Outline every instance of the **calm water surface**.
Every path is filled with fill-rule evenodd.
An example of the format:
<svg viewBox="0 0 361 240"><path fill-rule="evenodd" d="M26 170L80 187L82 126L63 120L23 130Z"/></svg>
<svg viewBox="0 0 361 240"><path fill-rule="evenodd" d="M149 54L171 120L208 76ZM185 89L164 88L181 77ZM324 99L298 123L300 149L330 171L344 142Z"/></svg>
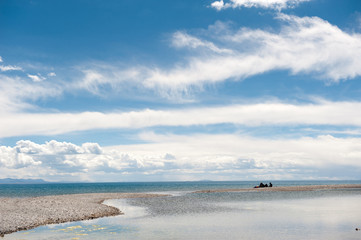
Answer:
<svg viewBox="0 0 361 240"><path fill-rule="evenodd" d="M216 183L211 182L207 183L198 183L198 187L189 183L175 183L172 187L170 182L167 187L159 188L148 187L149 192L158 192L164 191L173 195L168 197L119 200L109 200L104 203L120 208L126 215L64 224L43 226L32 230L19 232L5 236L5 239L361 239L361 232L354 231L356 227L361 227L361 191L357 189L339 190L326 190L303 192L255 192L211 193L192 193L193 190L210 189L218 185L222 188L230 188L237 184L233 181L229 184L222 182ZM242 182L248 186L254 182ZM284 182L285 186L296 182ZM299 185L306 185L300 181Z"/></svg>

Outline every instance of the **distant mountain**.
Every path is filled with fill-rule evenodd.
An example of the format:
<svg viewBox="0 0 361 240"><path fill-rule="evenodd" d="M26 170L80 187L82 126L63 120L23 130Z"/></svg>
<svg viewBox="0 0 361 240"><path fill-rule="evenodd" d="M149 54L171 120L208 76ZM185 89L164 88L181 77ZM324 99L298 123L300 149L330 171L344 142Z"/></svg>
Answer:
<svg viewBox="0 0 361 240"><path fill-rule="evenodd" d="M0 184L36 184L49 183L41 179L18 179L6 178L4 179L0 179Z"/></svg>

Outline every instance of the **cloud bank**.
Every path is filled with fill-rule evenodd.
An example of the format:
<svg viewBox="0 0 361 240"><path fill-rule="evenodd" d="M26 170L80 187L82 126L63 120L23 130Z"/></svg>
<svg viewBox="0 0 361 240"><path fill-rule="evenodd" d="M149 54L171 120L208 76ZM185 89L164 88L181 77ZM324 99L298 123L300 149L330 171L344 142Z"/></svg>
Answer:
<svg viewBox="0 0 361 240"><path fill-rule="evenodd" d="M315 138L283 139L266 139L235 135L192 135L188 136L176 135L157 135L153 133L144 133L140 137L145 140L153 141L148 144L117 146L103 148L95 143L85 143L80 146L71 143L52 141L42 144L21 140L13 147L0 146L0 171L2 176L13 177L15 173L19 174L23 177L39 177L47 179L67 180L71 179L97 181L97 176L109 174L113 179L128 181L142 176L153 176L155 180L161 175L167 180L197 180L212 176L220 180L259 179L301 179L325 179L331 176L342 179L357 178L361 168L361 164L359 160L361 156L361 140L357 138L342 139L327 135L319 136ZM339 168L344 168L349 170L336 174L329 174ZM37 169L30 173L28 169ZM22 173L26 170L26 174Z"/></svg>
<svg viewBox="0 0 361 240"><path fill-rule="evenodd" d="M219 124L232 124L248 126L302 126L306 125L347 126L352 126L361 127L361 102L332 102L323 100L316 103L310 104L291 104L279 102L272 102L255 104L233 105L218 107L209 107L174 110L155 110L147 109L138 111L105 113L97 112L67 113L14 113L4 114L0 119L0 126L8 126L1 129L0 137L24 136L33 135L48 135L61 134L74 131L82 131L96 129L115 129L119 128L136 129L159 126L193 126Z"/></svg>

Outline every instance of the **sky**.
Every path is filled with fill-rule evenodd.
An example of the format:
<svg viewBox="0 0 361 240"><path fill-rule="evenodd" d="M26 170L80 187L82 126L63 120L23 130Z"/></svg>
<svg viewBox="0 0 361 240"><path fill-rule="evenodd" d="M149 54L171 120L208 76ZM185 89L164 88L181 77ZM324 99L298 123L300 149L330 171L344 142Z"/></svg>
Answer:
<svg viewBox="0 0 361 240"><path fill-rule="evenodd" d="M232 180L361 180L361 1L357 0L141 0L0 0L0 178L39 178L49 181L82 181L89 182Z"/></svg>

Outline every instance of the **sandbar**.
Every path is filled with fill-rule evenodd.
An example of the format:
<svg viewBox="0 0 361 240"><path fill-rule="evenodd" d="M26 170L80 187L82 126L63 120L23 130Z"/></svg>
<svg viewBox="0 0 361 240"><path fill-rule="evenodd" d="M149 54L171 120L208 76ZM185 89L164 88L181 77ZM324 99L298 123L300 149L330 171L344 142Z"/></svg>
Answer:
<svg viewBox="0 0 361 240"><path fill-rule="evenodd" d="M361 188L361 184L341 184L339 185L320 185L288 186L282 186L258 188L247 188L223 189L201 190L193 192L195 193L207 193L226 192L240 192L261 191L275 191L273 192L282 191L309 191L322 190L343 189L357 189Z"/></svg>

